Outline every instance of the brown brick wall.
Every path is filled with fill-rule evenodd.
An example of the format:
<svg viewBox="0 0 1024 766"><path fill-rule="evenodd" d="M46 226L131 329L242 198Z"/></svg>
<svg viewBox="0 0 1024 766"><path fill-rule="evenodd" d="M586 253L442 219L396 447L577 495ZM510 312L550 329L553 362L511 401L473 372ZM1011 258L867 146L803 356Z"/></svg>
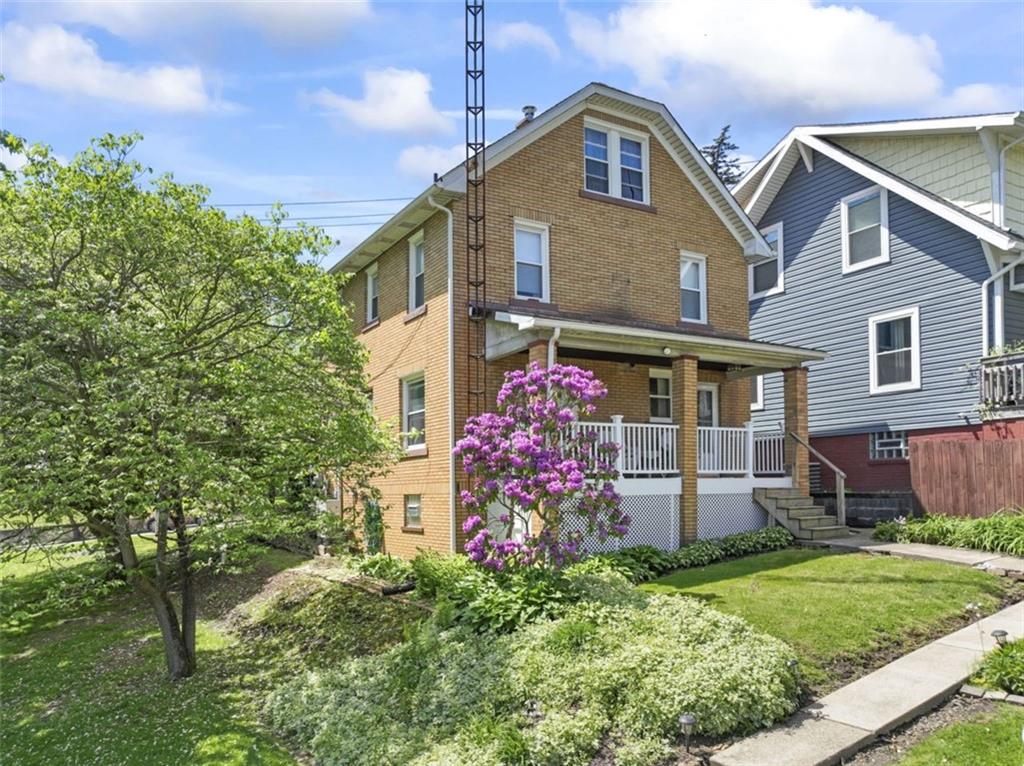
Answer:
<svg viewBox="0 0 1024 766"><path fill-rule="evenodd" d="M677 454L681 473L683 478L680 499L680 542L696 540L697 528L697 470L698 466L697 421L697 404L698 360L690 356L683 356L674 360L672 368L673 396L673 419L680 427L678 431Z"/></svg>
<svg viewBox="0 0 1024 766"><path fill-rule="evenodd" d="M794 487L809 492L809 479L808 468L809 456L807 448L787 435L791 432L801 437L805 443L808 442L807 397L807 368L799 367L783 370L784 390L784 419L787 436L785 440L785 462L788 472L792 477Z"/></svg>

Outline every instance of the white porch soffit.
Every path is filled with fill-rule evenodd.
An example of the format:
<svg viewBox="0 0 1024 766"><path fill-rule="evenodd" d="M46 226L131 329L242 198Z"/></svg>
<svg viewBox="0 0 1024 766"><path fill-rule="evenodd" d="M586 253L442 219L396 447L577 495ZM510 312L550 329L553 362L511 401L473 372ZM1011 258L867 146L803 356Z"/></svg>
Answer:
<svg viewBox="0 0 1024 766"><path fill-rule="evenodd" d="M497 312L494 317L497 322L512 325L521 333L520 343L508 337L502 349L503 355L525 348L530 337L549 337L558 329L560 345L571 348L658 357L667 359L686 354L697 356L704 361L757 368L757 372L798 366L805 362L821 361L827 357L827 353L819 350L764 342L720 337L682 331L677 332L578 320L544 317L508 312Z"/></svg>
<svg viewBox="0 0 1024 766"><path fill-rule="evenodd" d="M959 227L997 248L1006 251L1024 248L1024 239L892 173L821 137L845 135L896 135L910 133L963 131L969 121L972 130L1005 125L1014 126L1019 112L975 118L957 118L870 124L866 126L827 126L794 128L735 186L734 193L754 221L760 221L797 163L807 160L809 148L849 168L858 174Z"/></svg>

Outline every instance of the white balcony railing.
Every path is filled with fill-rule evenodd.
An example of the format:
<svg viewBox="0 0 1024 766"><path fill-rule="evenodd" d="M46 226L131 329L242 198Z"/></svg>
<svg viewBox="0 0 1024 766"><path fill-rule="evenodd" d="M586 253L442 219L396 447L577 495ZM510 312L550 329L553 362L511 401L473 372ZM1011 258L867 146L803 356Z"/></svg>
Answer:
<svg viewBox="0 0 1024 766"><path fill-rule="evenodd" d="M1024 408L1024 353L1013 353L1000 356L988 357L981 360L980 369L980 402L983 407L994 410L1001 408Z"/></svg>
<svg viewBox="0 0 1024 766"><path fill-rule="evenodd" d="M784 437L781 431L755 432L749 423L744 427L737 428L715 427L698 427L698 473L724 475L784 475ZM621 445L616 464L619 472L624 478L659 477L679 475L677 444L678 425L671 424L625 423L621 416L613 416L611 422L583 422L577 427L596 432L598 443L612 442Z"/></svg>

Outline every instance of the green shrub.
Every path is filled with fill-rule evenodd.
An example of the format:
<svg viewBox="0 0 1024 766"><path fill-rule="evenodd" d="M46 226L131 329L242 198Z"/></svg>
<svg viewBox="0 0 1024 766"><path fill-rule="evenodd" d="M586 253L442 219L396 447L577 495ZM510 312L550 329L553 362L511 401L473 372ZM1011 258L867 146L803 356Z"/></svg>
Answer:
<svg viewBox="0 0 1024 766"><path fill-rule="evenodd" d="M876 526L874 535L878 540L906 543L920 543L968 548L1024 557L1024 508L1008 508L987 517L974 518L937 515L900 521L880 523Z"/></svg>
<svg viewBox="0 0 1024 766"><path fill-rule="evenodd" d="M461 581L473 577L480 568L463 555L444 555L431 551L420 553L412 562L412 570L415 578L417 595L424 598L435 598L440 594L452 592Z"/></svg>
<svg viewBox="0 0 1024 766"><path fill-rule="evenodd" d="M979 670L978 675L986 685L1017 695L1024 695L1024 640L1017 640L995 649L985 657Z"/></svg>
<svg viewBox="0 0 1024 766"><path fill-rule="evenodd" d="M293 680L272 695L266 707L267 718L278 731L291 735L324 766L386 764L545 764L573 766L589 764L603 746L615 749L615 762L646 766L662 761L678 736L678 716L685 711L696 713L700 734L719 736L748 733L782 719L796 708L797 681L787 664L793 653L780 641L755 631L742 619L721 614L693 598L648 595L633 605L612 605L590 602L568 607L560 619L537 622L509 635L484 635L463 627L447 630L429 624L414 632L407 642L378 655L350 660L336 668Z"/></svg>
<svg viewBox="0 0 1024 766"><path fill-rule="evenodd" d="M359 559L356 567L360 573L366 576L393 583L405 582L413 576L413 569L410 563L390 555L378 553Z"/></svg>

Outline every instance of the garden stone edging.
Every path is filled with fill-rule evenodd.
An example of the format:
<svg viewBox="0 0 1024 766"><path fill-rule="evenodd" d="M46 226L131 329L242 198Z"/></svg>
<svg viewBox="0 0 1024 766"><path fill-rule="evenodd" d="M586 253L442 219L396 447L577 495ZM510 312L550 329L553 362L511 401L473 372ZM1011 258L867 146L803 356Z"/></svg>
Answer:
<svg viewBox="0 0 1024 766"><path fill-rule="evenodd" d="M1009 693L1004 691L988 689L970 684L965 684L959 689L960 693L973 697L1005 702L1024 707L1024 696Z"/></svg>

